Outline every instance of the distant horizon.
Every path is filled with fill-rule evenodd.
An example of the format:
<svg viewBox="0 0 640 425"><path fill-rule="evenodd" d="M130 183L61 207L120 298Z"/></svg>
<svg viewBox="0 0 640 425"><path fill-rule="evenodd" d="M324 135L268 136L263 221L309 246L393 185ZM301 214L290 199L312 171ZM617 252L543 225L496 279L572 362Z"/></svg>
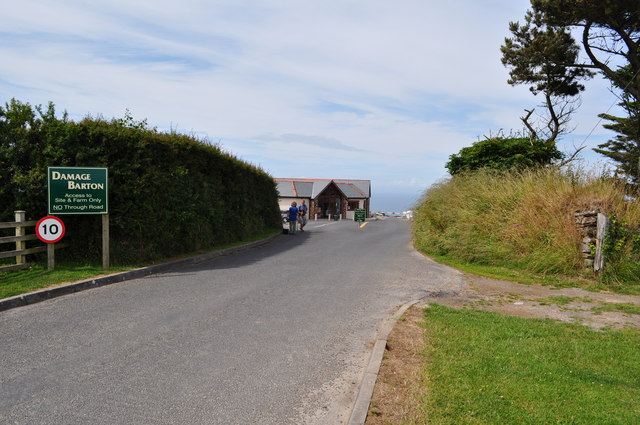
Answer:
<svg viewBox="0 0 640 425"><path fill-rule="evenodd" d="M414 207L421 195L421 193L374 193L371 198L370 211L391 212L395 212L400 213L404 211L410 210Z"/></svg>

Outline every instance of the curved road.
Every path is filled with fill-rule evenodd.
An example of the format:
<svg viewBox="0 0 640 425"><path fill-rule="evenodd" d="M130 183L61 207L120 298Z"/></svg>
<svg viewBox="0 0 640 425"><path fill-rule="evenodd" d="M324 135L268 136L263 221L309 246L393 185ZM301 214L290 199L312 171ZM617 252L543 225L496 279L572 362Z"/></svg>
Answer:
<svg viewBox="0 0 640 425"><path fill-rule="evenodd" d="M460 274L423 257L411 248L408 223L398 219L371 221L363 229L353 222L310 222L305 233L280 236L269 244L176 271L98 288L0 313L0 424L128 424L342 424L347 422L379 326L402 304L436 293L458 291L462 286Z"/></svg>

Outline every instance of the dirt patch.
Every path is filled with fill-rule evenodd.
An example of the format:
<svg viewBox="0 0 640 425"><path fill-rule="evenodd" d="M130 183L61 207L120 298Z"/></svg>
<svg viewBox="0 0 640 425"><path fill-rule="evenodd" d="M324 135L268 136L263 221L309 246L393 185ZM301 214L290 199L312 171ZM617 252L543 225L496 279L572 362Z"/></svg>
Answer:
<svg viewBox="0 0 640 425"><path fill-rule="evenodd" d="M579 323L597 329L640 328L640 315L617 310L640 310L640 296L623 295L608 293L596 293L574 288L557 289L536 285L526 285L469 275L465 275L466 288L457 294L450 294L426 299L410 308L396 324L390 334L369 410L366 425L415 424L414 405L421 386L421 369L424 359L420 353L423 342L423 329L420 325L423 315L423 308L433 302L455 308L471 308L528 318L545 318L570 323Z"/></svg>
<svg viewBox="0 0 640 425"><path fill-rule="evenodd" d="M547 318L565 322L575 322L597 329L609 328L616 329L628 327L640 329L640 314L630 314L623 311L614 311L622 306L640 306L640 296L624 295L602 292L597 293L575 288L556 289L548 286L526 285L469 275L465 275L466 289L459 294L423 300L427 302L435 302L456 308L471 308L497 312L504 314L528 318Z"/></svg>
<svg viewBox="0 0 640 425"><path fill-rule="evenodd" d="M420 353L423 343L423 328L419 325L423 318L422 308L414 307L409 308L396 324L387 340L387 346L376 384L366 423L368 425L380 425L405 421L412 415L415 407L415 400L419 393L421 378L421 366L424 360Z"/></svg>

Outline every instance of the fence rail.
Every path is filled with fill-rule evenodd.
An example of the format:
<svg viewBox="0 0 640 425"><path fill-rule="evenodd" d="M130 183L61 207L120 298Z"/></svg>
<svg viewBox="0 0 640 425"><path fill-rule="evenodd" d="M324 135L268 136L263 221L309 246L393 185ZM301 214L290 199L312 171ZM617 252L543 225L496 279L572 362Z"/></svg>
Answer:
<svg viewBox="0 0 640 425"><path fill-rule="evenodd" d="M15 228L15 236L8 236L0 237L0 245L10 243L15 243L15 250L5 251L0 251L0 258L16 257L16 265L0 266L0 271L7 271L23 269L30 267L26 261L26 255L47 251L47 246L42 246L30 248L26 248L26 241L38 239L35 234L26 235L26 228L33 227L37 224L37 221L25 221L26 211L15 211L15 222L0 222L0 229L6 229Z"/></svg>
<svg viewBox="0 0 640 425"><path fill-rule="evenodd" d="M34 234L31 235L19 236L14 236L0 237L0 244L5 243L7 243L19 241L23 241L34 240L38 237Z"/></svg>
<svg viewBox="0 0 640 425"><path fill-rule="evenodd" d="M0 222L0 229L6 228L25 227L29 227L37 225L37 221L15 221L13 222ZM16 214L20 212L22 211L16 211Z"/></svg>

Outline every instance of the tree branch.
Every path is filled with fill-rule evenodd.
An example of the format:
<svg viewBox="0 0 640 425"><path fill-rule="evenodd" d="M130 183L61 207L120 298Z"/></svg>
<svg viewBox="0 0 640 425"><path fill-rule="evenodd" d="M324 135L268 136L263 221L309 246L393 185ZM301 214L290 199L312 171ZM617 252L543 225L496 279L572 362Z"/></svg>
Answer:
<svg viewBox="0 0 640 425"><path fill-rule="evenodd" d="M635 86L630 84L625 87L625 82L621 80L616 72L615 72L604 63L599 60L592 51L592 47L589 43L590 36L589 33L593 23L589 21L585 24L582 37L583 46L589 58L597 68L603 72L607 78L616 83L622 88L627 91L636 99L640 99L640 90ZM630 61L633 67L635 61Z"/></svg>
<svg viewBox="0 0 640 425"><path fill-rule="evenodd" d="M607 66L604 63L600 62L593 52L591 47L589 43L589 32L593 23L588 22L585 26L583 31L583 35L582 39L583 45L588 56L595 66L599 69L610 79L617 82L617 75Z"/></svg>
<svg viewBox="0 0 640 425"><path fill-rule="evenodd" d="M584 149L586 148L586 145L583 145L575 150L575 152L568 158L556 166L561 167L568 164L576 159L577 155Z"/></svg>
<svg viewBox="0 0 640 425"><path fill-rule="evenodd" d="M530 133L530 139L533 145L533 140L537 139L537 133L534 129L529 122L529 119L533 113L535 109L535 108L530 109L532 110L525 110L528 114L524 117L520 118L529 131Z"/></svg>
<svg viewBox="0 0 640 425"><path fill-rule="evenodd" d="M560 122L554 108L554 106L551 100L551 94L547 91L545 93L545 97L546 105L550 115L550 120L548 124L548 127L551 132L551 136L547 139L554 142L558 135L560 131Z"/></svg>

